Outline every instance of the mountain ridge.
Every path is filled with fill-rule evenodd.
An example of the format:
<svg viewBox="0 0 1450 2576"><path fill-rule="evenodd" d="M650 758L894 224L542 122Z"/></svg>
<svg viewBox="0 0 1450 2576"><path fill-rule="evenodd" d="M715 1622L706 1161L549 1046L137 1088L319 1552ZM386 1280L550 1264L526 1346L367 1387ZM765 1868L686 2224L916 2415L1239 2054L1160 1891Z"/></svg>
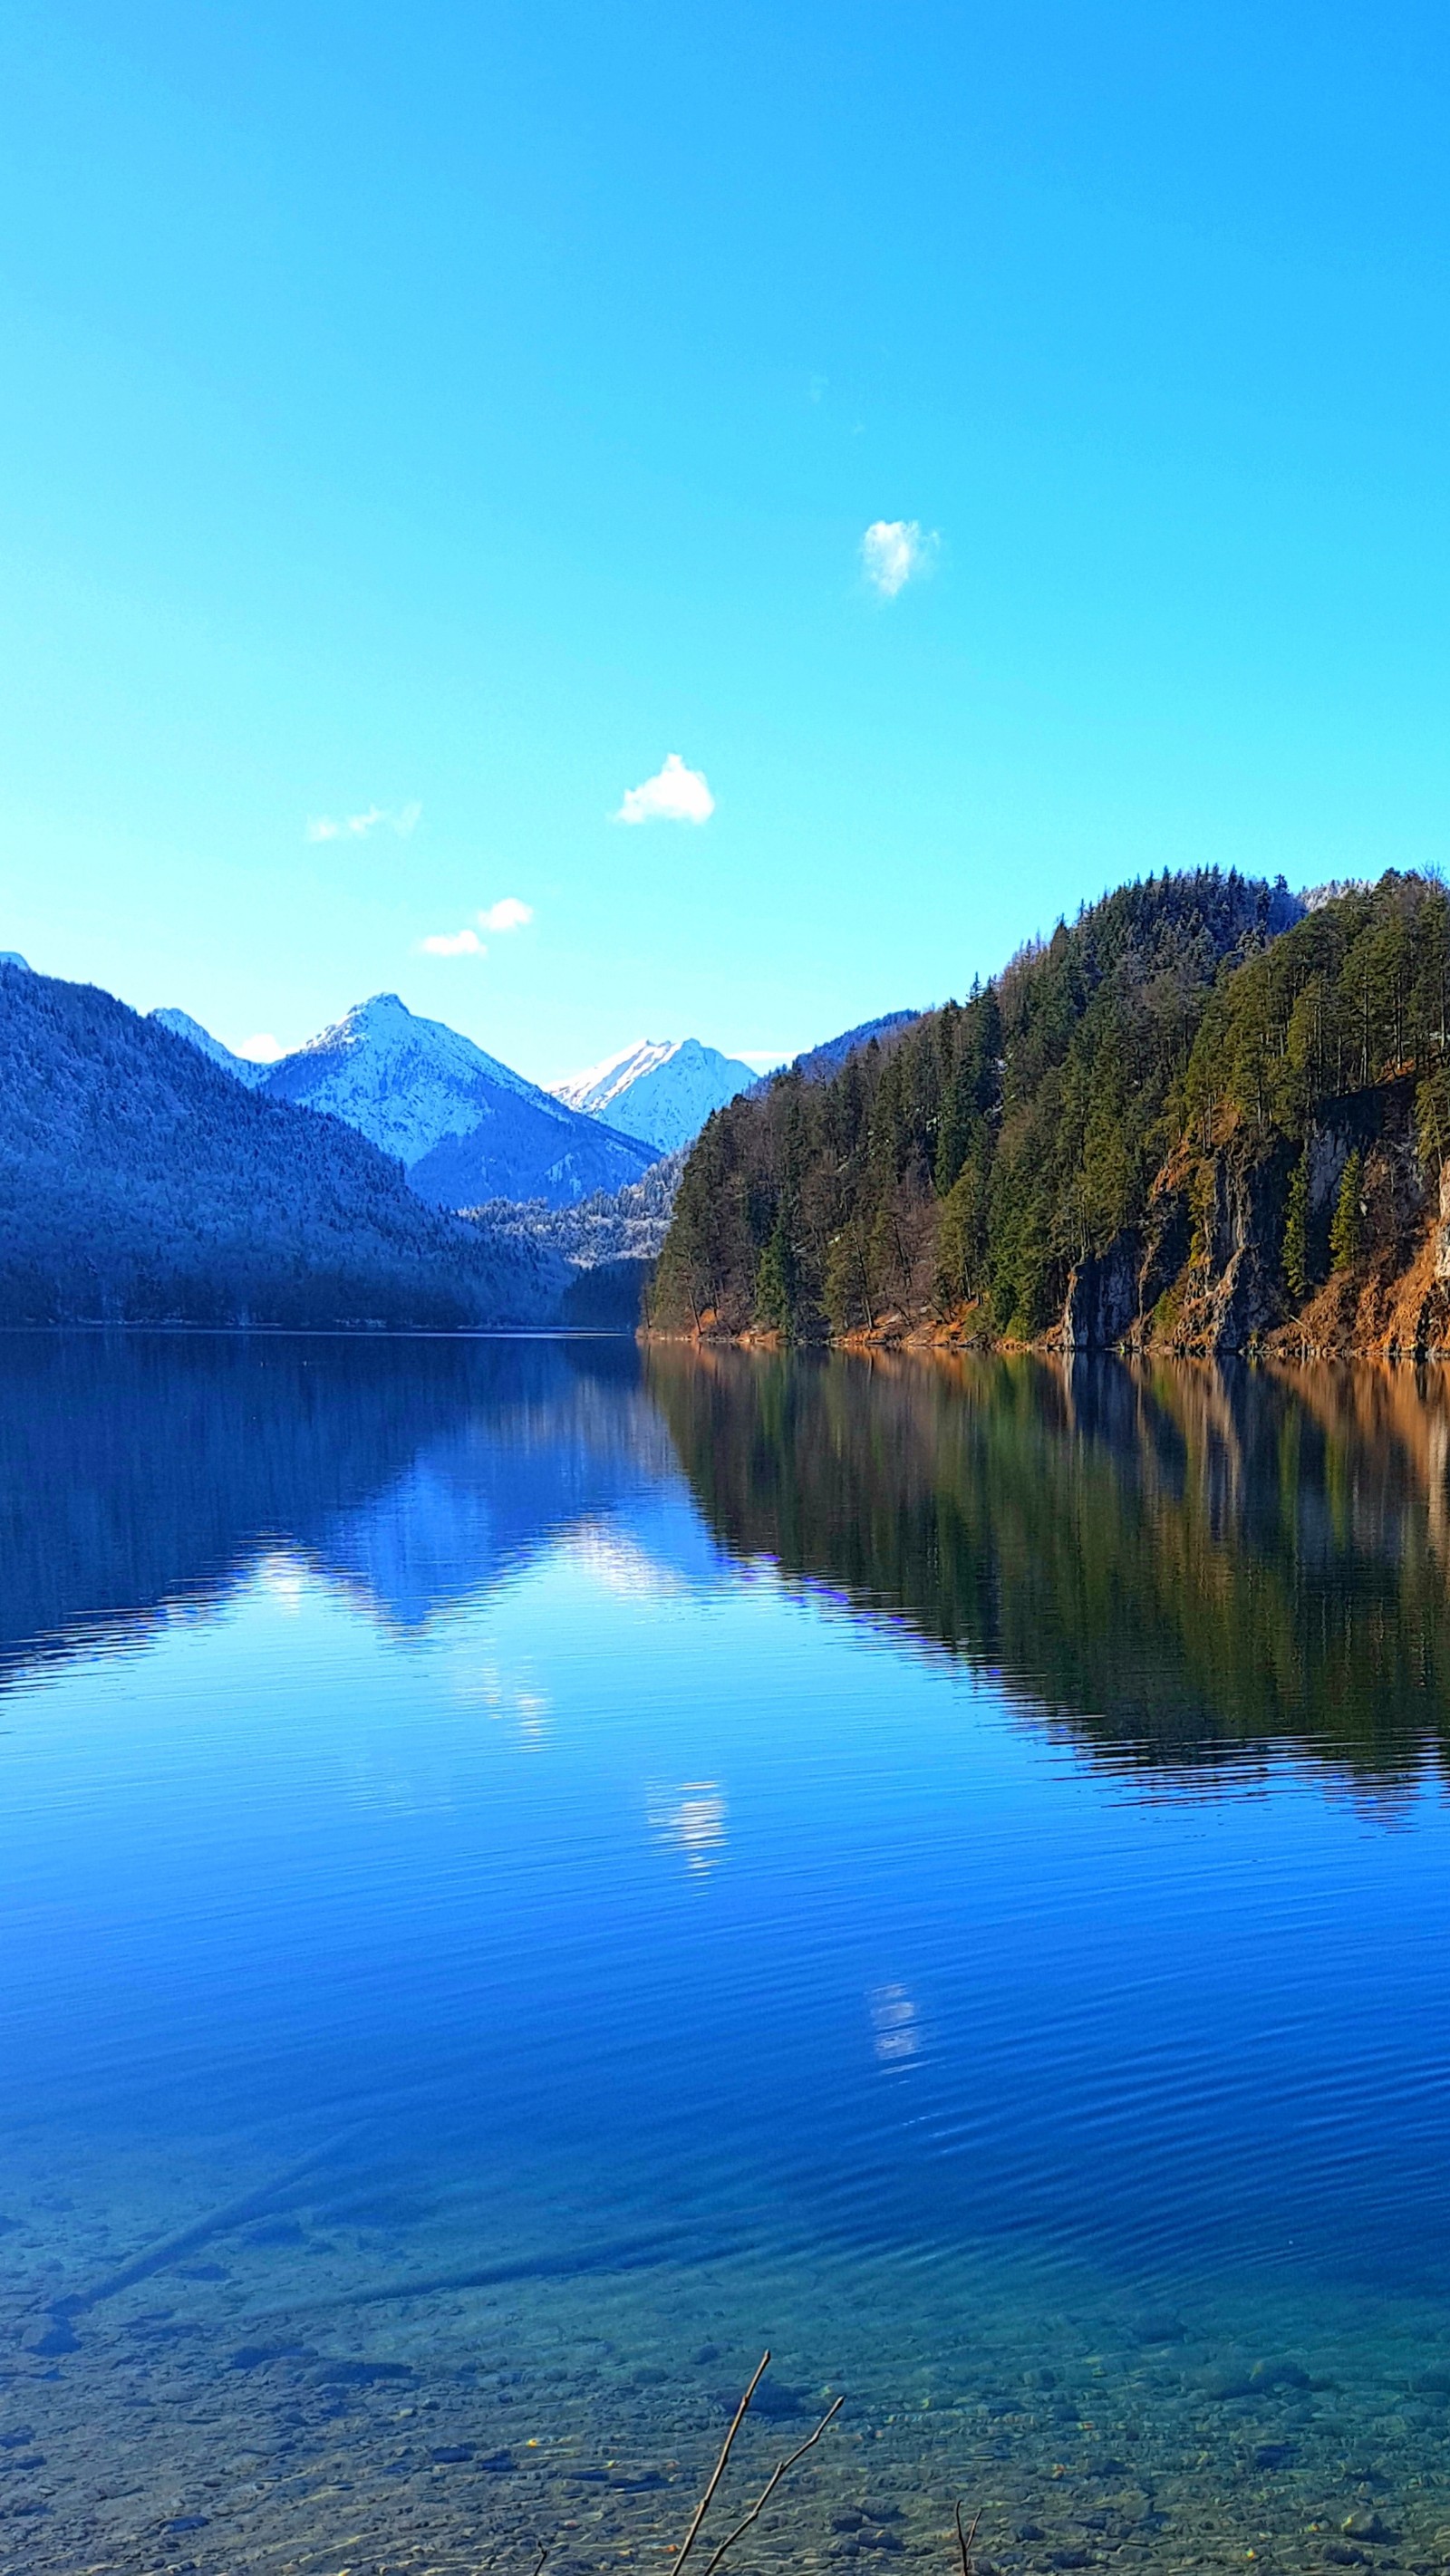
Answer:
<svg viewBox="0 0 1450 2576"><path fill-rule="evenodd" d="M153 1009L147 1016L160 1027L185 1040L247 1088L256 1089L265 1081L269 1068L268 1064L240 1057L212 1035L204 1026L183 1010L172 1006Z"/></svg>
<svg viewBox="0 0 1450 2576"><path fill-rule="evenodd" d="M10 1323L93 1321L332 1326L363 1323L441 1328L535 1320L556 1308L570 1274L545 1247L496 1237L432 1210L409 1189L400 1167L345 1123L249 1090L187 1039L98 989L0 964L0 1320Z"/></svg>
<svg viewBox="0 0 1450 2576"><path fill-rule="evenodd" d="M360 1003L284 1058L256 1069L236 1059L186 1014L172 1011L152 1015L261 1096L336 1116L404 1165L411 1188L435 1206L455 1209L497 1198L539 1198L561 1207L639 1178L659 1150L570 1108L447 1025L415 1014L394 993L379 993Z"/></svg>

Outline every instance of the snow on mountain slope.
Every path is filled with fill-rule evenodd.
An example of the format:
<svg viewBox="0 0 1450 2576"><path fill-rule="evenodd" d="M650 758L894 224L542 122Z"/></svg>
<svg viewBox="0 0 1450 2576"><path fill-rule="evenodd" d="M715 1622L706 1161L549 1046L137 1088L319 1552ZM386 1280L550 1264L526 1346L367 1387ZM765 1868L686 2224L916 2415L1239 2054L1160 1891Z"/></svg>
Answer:
<svg viewBox="0 0 1450 2576"><path fill-rule="evenodd" d="M553 1087L554 1096L576 1110L590 1114L669 1153L692 1141L711 1113L757 1080L751 1068L692 1038L679 1041L644 1041Z"/></svg>
<svg viewBox="0 0 1450 2576"><path fill-rule="evenodd" d="M459 1207L494 1198L541 1198L556 1208L633 1180L657 1158L657 1148L581 1114L532 1084L454 1030L411 1013L396 995L376 995L264 1073L263 1094L332 1113L402 1160L415 1191L442 1206Z"/></svg>
<svg viewBox="0 0 1450 2576"><path fill-rule="evenodd" d="M205 1056L249 1088L256 1088L263 1082L270 1068L266 1065L238 1057L186 1012L176 1008L158 1008L147 1015L158 1025L185 1039Z"/></svg>

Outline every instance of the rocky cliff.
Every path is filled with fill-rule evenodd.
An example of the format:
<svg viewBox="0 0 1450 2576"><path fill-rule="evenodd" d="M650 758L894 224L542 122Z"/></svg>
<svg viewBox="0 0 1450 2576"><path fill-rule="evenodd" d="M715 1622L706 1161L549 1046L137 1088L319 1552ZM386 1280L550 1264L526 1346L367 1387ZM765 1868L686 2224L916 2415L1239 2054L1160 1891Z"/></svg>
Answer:
<svg viewBox="0 0 1450 2576"><path fill-rule="evenodd" d="M1335 1112L1309 1128L1297 1158L1282 1138L1269 1142L1236 1133L1208 1150L1175 1154L1158 1177L1143 1224L1122 1229L1105 1248L1075 1265L1069 1277L1060 1331L1051 1337L1069 1351L1157 1350L1197 1356L1269 1350L1281 1355L1450 1350L1450 1160L1427 1159L1415 1135L1413 1085L1392 1081L1335 1104ZM1304 1274L1297 1282L1285 1270L1295 1164L1300 1168ZM1336 1257L1329 1241L1352 1157L1358 1158L1346 1234L1358 1240Z"/></svg>

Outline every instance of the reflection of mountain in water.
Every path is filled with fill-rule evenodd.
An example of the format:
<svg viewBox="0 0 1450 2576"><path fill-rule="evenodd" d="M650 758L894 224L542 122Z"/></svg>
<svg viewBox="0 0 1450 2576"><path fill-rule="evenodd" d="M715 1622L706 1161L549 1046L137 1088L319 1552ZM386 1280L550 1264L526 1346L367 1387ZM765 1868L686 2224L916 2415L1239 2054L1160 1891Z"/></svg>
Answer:
<svg viewBox="0 0 1450 2576"><path fill-rule="evenodd" d="M791 1575L842 1590L856 1607L906 1622L1121 1757L1180 1764L1287 1740L1378 1774L1409 1768L1450 1734L1450 1607L1447 1602L1450 1387L1443 1375L1370 1368L1278 1373L1192 1364L1144 1369L1106 1360L1066 1369L1036 1359L878 1362L689 1354L665 1347L650 1354L648 1377L715 1535L736 1555L769 1554Z"/></svg>
<svg viewBox="0 0 1450 2576"><path fill-rule="evenodd" d="M117 1629L143 1637L172 1604L216 1599L266 1554L293 1550L398 1625L411 1628L496 1580L565 1527L618 1513L676 1473L670 1444L640 1387L633 1344L37 1334L0 1342L0 1666L54 1658Z"/></svg>
<svg viewBox="0 0 1450 2576"><path fill-rule="evenodd" d="M598 1379L569 1364L571 1347L514 1344L485 1401L472 1389L463 1418L424 1442L402 1475L358 1506L329 1515L309 1551L321 1572L347 1583L398 1627L415 1629L518 1566L563 1529L588 1525L639 1505L660 1479L678 1473L666 1432L637 1386L637 1362L631 1350L627 1378Z"/></svg>

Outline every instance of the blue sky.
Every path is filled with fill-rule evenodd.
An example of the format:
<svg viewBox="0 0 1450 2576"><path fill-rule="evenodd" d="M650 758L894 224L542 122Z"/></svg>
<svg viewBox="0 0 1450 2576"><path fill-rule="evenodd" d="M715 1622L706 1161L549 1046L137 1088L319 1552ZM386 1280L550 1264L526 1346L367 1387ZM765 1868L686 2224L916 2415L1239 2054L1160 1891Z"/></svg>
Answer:
<svg viewBox="0 0 1450 2576"><path fill-rule="evenodd" d="M645 1035L695 1034L732 1051L787 1052L876 1011L943 996L1107 884L1154 867L1220 862L1307 882L1447 855L1449 38L1438 8L1244 5L719 5L77 5L14 0L0 26L8 146L0 172L0 944L146 1006L181 1003L230 1040L294 1043L368 992L389 988L545 1080ZM709 819L613 819L672 753L708 784ZM533 918L489 931L478 917L511 898Z"/></svg>

